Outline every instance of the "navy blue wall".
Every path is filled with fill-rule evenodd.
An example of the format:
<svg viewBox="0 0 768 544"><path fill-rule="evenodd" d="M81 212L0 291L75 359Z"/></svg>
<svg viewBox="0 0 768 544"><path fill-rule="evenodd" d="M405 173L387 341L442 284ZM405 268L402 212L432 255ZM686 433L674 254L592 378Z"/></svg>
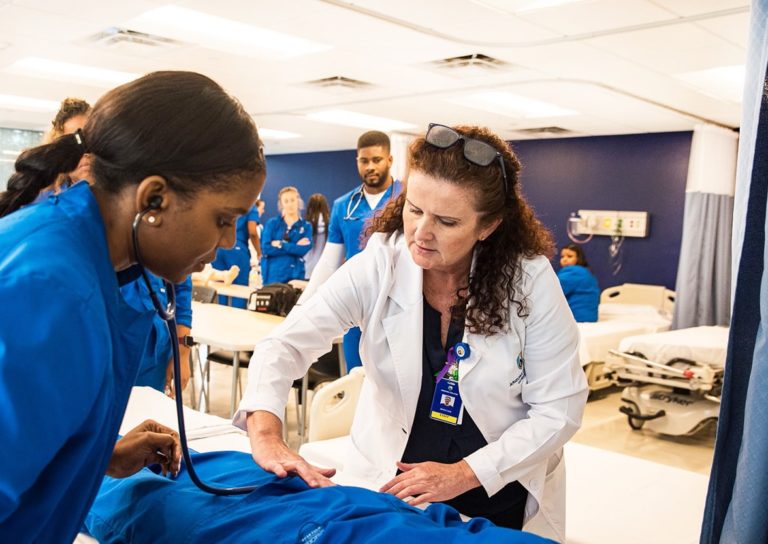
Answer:
<svg viewBox="0 0 768 544"><path fill-rule="evenodd" d="M274 217L277 213L277 196L280 189L285 186L290 185L297 187L305 203L313 193L323 193L331 205L335 199L361 183L356 166L356 150L345 150L343 151L276 155L267 156L267 180L261 196L266 202L266 218Z"/></svg>
<svg viewBox="0 0 768 544"><path fill-rule="evenodd" d="M623 267L618 275L612 276L608 254L609 237L596 236L583 248L602 288L627 282L659 284L674 290L682 230L686 178L691 141L691 132L620 136L515 141L512 145L523 163L522 190L544 224L553 231L559 248L568 243L565 226L570 213L579 209L646 211L650 214L649 236L645 238L626 238L623 247ZM266 217L275 216L277 192L285 185L297 186L306 202L311 193L322 192L330 201L360 184L355 163L355 150L346 151L280 155L268 156L268 174L263 196L267 203Z"/></svg>
<svg viewBox="0 0 768 544"><path fill-rule="evenodd" d="M609 236L596 236L582 247L602 289L625 282L658 284L674 290L681 241L686 180L692 132L521 141L512 144L523 165L522 190L544 224L550 228L556 237L558 248L570 242L566 233L566 222L571 213L580 209L642 211L649 212L650 221L649 236L645 238L626 238L623 245L623 266L618 275L612 276L608 252Z"/></svg>

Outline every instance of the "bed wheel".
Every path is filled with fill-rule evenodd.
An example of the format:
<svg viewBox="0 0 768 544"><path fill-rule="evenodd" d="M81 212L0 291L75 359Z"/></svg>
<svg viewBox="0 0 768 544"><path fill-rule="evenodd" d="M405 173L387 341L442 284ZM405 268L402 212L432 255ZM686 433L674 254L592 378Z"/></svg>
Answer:
<svg viewBox="0 0 768 544"><path fill-rule="evenodd" d="M619 407L619 411L627 416L629 426L634 430L641 430L646 421L664 417L666 414L664 410L660 410L656 413L651 415L643 415L640 410L637 404L633 402L624 400L627 405Z"/></svg>

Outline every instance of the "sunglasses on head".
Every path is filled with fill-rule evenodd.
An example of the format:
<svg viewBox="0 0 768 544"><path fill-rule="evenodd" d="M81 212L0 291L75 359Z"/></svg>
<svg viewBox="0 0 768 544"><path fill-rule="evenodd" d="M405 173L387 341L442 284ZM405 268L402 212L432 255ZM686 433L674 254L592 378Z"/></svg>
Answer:
<svg viewBox="0 0 768 544"><path fill-rule="evenodd" d="M425 138L426 142L440 149L448 149L463 140L463 153L466 160L471 163L483 167L491 165L494 161L498 160L502 172L504 184L505 194L507 194L509 189L508 180L502 153L486 142L476 139L466 137L450 127L434 123L430 123Z"/></svg>

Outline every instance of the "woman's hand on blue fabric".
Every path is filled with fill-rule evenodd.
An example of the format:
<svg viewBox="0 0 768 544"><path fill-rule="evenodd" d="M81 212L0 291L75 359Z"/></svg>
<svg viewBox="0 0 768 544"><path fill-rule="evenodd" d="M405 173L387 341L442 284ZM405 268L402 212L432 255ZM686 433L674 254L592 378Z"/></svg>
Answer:
<svg viewBox="0 0 768 544"><path fill-rule="evenodd" d="M255 440L251 440L253 458L260 467L282 478L292 475L297 475L301 478L311 487L326 487L336 485L329 479L337 472L332 468L323 468L312 465L286 445L281 436L262 436Z"/></svg>
<svg viewBox="0 0 768 544"><path fill-rule="evenodd" d="M383 486L379 491L394 495L401 499L406 500L413 506L429 502L439 502L451 499L480 485L479 481L467 462L463 460L456 463L448 464L433 462L411 463L397 462L397 467L402 472Z"/></svg>
<svg viewBox="0 0 768 544"><path fill-rule="evenodd" d="M305 246L310 244L311 242L309 238L305 237L304 237L299 240L298 239L297 245L301 246Z"/></svg>
<svg viewBox="0 0 768 544"><path fill-rule="evenodd" d="M107 475L116 478L122 478L130 476L146 466L157 464L161 466L163 475L170 473L177 474L180 468L181 456L181 447L178 433L171 429L152 420L147 420L127 433L116 443L107 470Z"/></svg>

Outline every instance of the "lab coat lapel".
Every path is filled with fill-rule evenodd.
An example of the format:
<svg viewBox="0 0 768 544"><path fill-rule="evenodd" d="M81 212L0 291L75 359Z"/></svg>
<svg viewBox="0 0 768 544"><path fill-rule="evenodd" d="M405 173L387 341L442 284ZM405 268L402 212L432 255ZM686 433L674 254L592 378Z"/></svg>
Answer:
<svg viewBox="0 0 768 544"><path fill-rule="evenodd" d="M395 255L394 273L388 296L392 303L388 315L382 318L382 324L392 356L393 364L399 386L404 420L403 423L410 429L416 409L421 383L421 370L423 317L422 270L412 260L404 243Z"/></svg>

